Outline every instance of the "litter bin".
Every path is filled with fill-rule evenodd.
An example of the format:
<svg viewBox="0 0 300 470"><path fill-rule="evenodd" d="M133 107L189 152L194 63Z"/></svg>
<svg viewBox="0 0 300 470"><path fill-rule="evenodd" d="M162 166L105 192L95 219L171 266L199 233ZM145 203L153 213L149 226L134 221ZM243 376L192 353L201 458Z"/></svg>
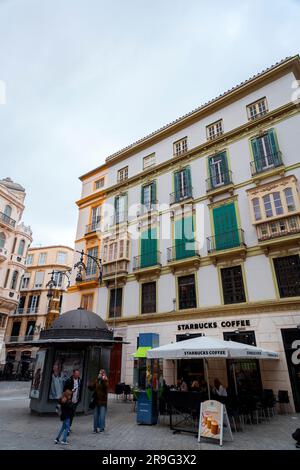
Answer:
<svg viewBox="0 0 300 470"><path fill-rule="evenodd" d="M137 404L137 424L146 424L150 425L157 424L158 416L157 396L157 392L153 390L146 391L140 391L138 395Z"/></svg>

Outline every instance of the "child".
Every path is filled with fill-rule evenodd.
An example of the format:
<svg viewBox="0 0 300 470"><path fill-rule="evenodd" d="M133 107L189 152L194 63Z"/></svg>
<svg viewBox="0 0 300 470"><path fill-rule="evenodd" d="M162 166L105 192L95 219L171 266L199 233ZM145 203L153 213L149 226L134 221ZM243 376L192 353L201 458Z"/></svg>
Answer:
<svg viewBox="0 0 300 470"><path fill-rule="evenodd" d="M59 400L59 404L61 405L61 414L60 418L63 422L61 428L57 437L54 442L57 444L61 441L60 440L61 435L63 434L63 439L61 443L65 445L68 444L67 439L68 433L69 435L70 425L70 421L74 411L73 410L72 395L72 391L68 390L66 390L63 394Z"/></svg>

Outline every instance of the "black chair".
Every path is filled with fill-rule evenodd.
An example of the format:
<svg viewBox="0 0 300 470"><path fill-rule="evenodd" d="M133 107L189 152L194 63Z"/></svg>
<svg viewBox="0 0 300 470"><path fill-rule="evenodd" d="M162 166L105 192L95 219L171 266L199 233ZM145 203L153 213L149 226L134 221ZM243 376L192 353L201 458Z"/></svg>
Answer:
<svg viewBox="0 0 300 470"><path fill-rule="evenodd" d="M115 394L117 400L121 394L122 396L124 393L125 383L120 383L115 386Z"/></svg>
<svg viewBox="0 0 300 470"><path fill-rule="evenodd" d="M261 400L261 405L263 409L269 418L272 416L275 416L275 411L276 399L274 393L272 389L264 389L262 393Z"/></svg>
<svg viewBox="0 0 300 470"><path fill-rule="evenodd" d="M281 413L284 414L287 412L286 409L290 402L289 398L288 391L284 390L279 390L278 393L278 398L277 403L279 403L280 407Z"/></svg>
<svg viewBox="0 0 300 470"><path fill-rule="evenodd" d="M124 388L123 392L124 400L127 401L128 397L130 398L132 394L132 391L130 385L128 385L124 384Z"/></svg>

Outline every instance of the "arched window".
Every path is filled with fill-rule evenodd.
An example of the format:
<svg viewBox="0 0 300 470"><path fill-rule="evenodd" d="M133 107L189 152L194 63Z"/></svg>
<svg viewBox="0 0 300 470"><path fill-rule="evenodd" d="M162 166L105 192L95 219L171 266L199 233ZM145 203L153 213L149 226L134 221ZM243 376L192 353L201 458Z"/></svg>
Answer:
<svg viewBox="0 0 300 470"><path fill-rule="evenodd" d="M4 214L9 217L11 217L12 210L11 206L7 205L6 205L4 210Z"/></svg>
<svg viewBox="0 0 300 470"><path fill-rule="evenodd" d="M13 274L11 282L11 286L10 288L14 290L16 290L17 283L18 277L18 273L19 275L18 271L14 271Z"/></svg>
<svg viewBox="0 0 300 470"><path fill-rule="evenodd" d="M2 231L0 234L0 248L4 248L6 239L5 235Z"/></svg>
<svg viewBox="0 0 300 470"><path fill-rule="evenodd" d="M18 255L23 256L25 247L25 240L21 239L23 240L20 240L18 250Z"/></svg>

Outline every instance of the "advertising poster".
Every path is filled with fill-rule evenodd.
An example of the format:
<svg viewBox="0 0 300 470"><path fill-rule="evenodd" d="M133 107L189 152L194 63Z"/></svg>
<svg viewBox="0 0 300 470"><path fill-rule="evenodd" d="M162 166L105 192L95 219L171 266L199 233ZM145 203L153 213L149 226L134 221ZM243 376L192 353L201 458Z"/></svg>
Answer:
<svg viewBox="0 0 300 470"><path fill-rule="evenodd" d="M80 377L82 377L83 369L83 359L84 355L83 351L56 351L54 362L52 368L52 374L50 386L49 397L50 400L58 400L61 396L63 392L64 385L67 379L71 376L74 369L78 369L80 372Z"/></svg>
<svg viewBox="0 0 300 470"><path fill-rule="evenodd" d="M198 441L200 441L200 437L210 438L214 439L219 440L222 446L223 430L223 415L224 411L223 408L223 404L217 401L213 400L209 400L202 403L201 404L199 424L199 432Z"/></svg>
<svg viewBox="0 0 300 470"><path fill-rule="evenodd" d="M37 353L35 366L31 387L30 394L30 398L32 398L39 399L41 387L43 376L44 364L45 362L46 350L42 350Z"/></svg>

